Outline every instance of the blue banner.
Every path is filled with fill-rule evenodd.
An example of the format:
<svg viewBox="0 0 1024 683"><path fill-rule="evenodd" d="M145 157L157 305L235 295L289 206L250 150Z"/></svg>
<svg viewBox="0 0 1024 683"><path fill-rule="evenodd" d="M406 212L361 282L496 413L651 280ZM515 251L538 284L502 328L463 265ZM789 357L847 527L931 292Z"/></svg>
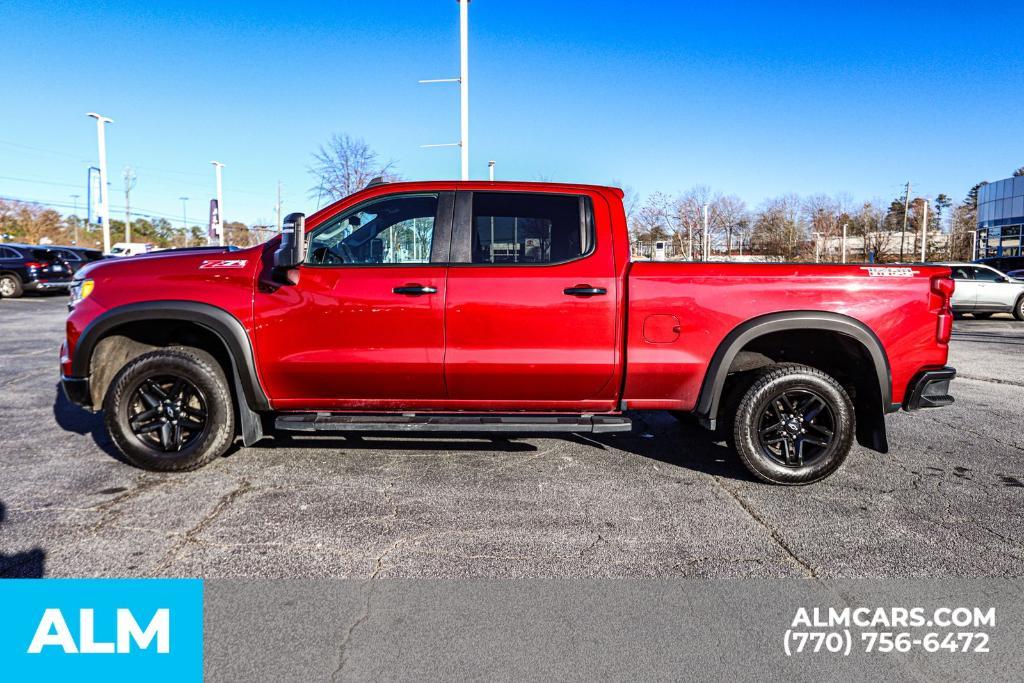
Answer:
<svg viewBox="0 0 1024 683"><path fill-rule="evenodd" d="M196 579L50 579L30 580L0 580L0 671L6 680L120 680L134 675L146 680L200 681L203 673L203 581Z"/></svg>

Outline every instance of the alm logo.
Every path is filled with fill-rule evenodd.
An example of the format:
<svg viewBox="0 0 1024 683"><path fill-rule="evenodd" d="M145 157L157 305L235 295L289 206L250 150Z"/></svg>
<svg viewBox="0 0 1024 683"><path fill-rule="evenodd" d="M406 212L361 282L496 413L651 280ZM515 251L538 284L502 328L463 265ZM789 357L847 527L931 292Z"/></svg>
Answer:
<svg viewBox="0 0 1024 683"><path fill-rule="evenodd" d="M78 643L74 638L62 611L58 608L46 608L43 613L33 638L27 650L27 654L40 654L48 647L61 648L67 654L130 654L133 650L133 642L136 650L148 650L155 640L156 653L170 654L170 612L168 608L158 608L144 628L129 609L117 608L115 616L116 641L96 641L95 636L95 617L93 609L87 608L78 610Z"/></svg>

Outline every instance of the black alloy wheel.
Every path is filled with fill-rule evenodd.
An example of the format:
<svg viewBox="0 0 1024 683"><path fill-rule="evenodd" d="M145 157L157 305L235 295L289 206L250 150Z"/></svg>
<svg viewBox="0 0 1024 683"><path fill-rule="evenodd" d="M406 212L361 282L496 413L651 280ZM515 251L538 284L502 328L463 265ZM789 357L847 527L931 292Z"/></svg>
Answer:
<svg viewBox="0 0 1024 683"><path fill-rule="evenodd" d="M207 402L201 390L185 378L165 375L146 378L132 394L129 406L129 422L132 433L146 446L168 453L179 452L200 438L207 428Z"/></svg>
<svg viewBox="0 0 1024 683"><path fill-rule="evenodd" d="M819 369L796 363L778 363L753 372L735 404L730 402L733 419L732 442L742 462L753 475L766 482L787 485L808 484L828 477L840 467L851 450L855 433L855 409L849 394L835 378Z"/></svg>
<svg viewBox="0 0 1024 683"><path fill-rule="evenodd" d="M768 406L762 411L758 425L758 442L764 455L784 467L796 468L814 464L827 453L834 440L835 420L833 413L823 398L811 391L803 389L791 389L783 391L769 401Z"/></svg>
<svg viewBox="0 0 1024 683"><path fill-rule="evenodd" d="M159 348L131 360L117 373L106 392L103 404L104 422L114 444L129 463L152 471L179 472L197 469L227 452L235 438L235 417L232 393L224 370L213 356L204 350L188 347Z"/></svg>

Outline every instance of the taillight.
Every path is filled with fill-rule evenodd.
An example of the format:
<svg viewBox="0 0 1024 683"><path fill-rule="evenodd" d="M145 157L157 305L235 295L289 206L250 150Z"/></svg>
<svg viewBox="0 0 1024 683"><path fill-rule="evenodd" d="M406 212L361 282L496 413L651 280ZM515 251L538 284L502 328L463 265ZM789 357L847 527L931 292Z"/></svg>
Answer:
<svg viewBox="0 0 1024 683"><path fill-rule="evenodd" d="M955 281L948 275L932 276L931 281L931 303L930 308L938 314L936 337L937 341L943 344L948 343L951 337L953 318L951 307L951 298L955 289Z"/></svg>
<svg viewBox="0 0 1024 683"><path fill-rule="evenodd" d="M32 269L33 268L44 268L47 264L40 262L34 261L30 261L25 263L25 267Z"/></svg>

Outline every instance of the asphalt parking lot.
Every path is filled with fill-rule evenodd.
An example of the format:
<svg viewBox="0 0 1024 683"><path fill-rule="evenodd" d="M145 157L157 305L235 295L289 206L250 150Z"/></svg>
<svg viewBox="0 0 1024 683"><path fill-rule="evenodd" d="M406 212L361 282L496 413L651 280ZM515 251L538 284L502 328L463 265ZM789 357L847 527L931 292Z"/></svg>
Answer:
<svg viewBox="0 0 1024 683"><path fill-rule="evenodd" d="M57 387L57 350L63 334L64 296L0 301L0 576L405 577L1020 577L1024 549L1020 510L1024 495L1022 412L1024 397L1024 325L1006 317L957 321L950 360L962 375L953 386L957 404L944 410L889 416L891 452L885 456L856 447L843 469L825 482L802 488L773 487L751 481L729 451L699 428L679 424L665 414L643 415L631 435L503 440L343 438L268 440L253 448L240 448L196 473L165 475L139 471L119 461L97 417L66 403Z"/></svg>

